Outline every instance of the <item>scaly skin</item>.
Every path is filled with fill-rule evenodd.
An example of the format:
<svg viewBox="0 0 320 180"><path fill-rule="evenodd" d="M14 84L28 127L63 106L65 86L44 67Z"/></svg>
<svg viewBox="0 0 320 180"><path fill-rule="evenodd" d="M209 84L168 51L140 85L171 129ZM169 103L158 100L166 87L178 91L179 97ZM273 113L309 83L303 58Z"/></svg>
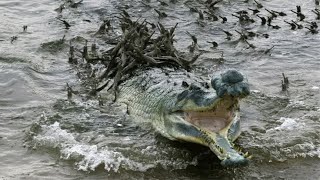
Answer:
<svg viewBox="0 0 320 180"><path fill-rule="evenodd" d="M240 134L239 100L249 94L248 84L244 80L243 76L238 72L234 70L230 70L223 74L218 78L211 80L211 87L204 87L206 81L203 79L182 71L177 72L171 69L158 69L156 68L137 73L133 76L119 85L119 95L117 101L127 105L128 113L136 120L142 123L151 123L156 130L164 136L172 140L177 140L191 142L201 144L208 147L222 160L221 164L225 166L236 166L248 164L247 156L233 149L233 142ZM210 111L217 108L219 111L229 108L229 111L233 112L229 123L216 133L207 128L199 126L185 120L184 112L191 112ZM182 84L186 85L183 88Z"/></svg>

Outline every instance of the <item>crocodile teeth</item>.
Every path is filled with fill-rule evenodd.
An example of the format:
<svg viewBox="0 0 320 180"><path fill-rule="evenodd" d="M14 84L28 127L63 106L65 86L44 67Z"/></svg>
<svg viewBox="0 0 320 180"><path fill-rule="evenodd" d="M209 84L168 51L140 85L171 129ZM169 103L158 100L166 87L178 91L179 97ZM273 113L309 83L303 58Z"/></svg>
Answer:
<svg viewBox="0 0 320 180"><path fill-rule="evenodd" d="M249 153L247 152L242 156L247 157L249 156Z"/></svg>

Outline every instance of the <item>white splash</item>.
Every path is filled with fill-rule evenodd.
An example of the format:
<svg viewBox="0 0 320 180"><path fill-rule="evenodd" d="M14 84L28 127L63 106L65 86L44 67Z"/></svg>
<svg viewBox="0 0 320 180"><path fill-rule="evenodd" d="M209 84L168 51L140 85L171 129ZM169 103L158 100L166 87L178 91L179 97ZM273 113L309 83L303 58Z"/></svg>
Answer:
<svg viewBox="0 0 320 180"><path fill-rule="evenodd" d="M70 133L65 130L61 129L59 122L55 122L54 124L48 126L43 124L41 127L41 133L34 137L33 139L36 145L37 146L58 148L61 154L61 158L67 160L69 159L76 160L76 165L78 168L78 170L87 171L94 171L98 166L103 165L107 171L112 171L117 172L120 167L131 170L143 172L155 166L155 164L143 164L139 162L136 162L125 157L122 153L111 150L106 147L99 147L96 145L90 145L76 140L77 134Z"/></svg>
<svg viewBox="0 0 320 180"><path fill-rule="evenodd" d="M301 120L297 118L296 119L290 118L281 117L278 121L282 123L280 126L267 130L267 131L282 130L287 130L291 131L289 130L299 129L303 128L305 125L306 124L302 122L298 122Z"/></svg>
<svg viewBox="0 0 320 180"><path fill-rule="evenodd" d="M75 164L78 166L78 170L86 171L90 170L93 171L100 165L104 165L104 169L108 171L112 171L117 172L121 166L132 170L139 171L143 172L154 166L151 165L145 165L141 163L133 161L125 157L119 152L112 151L105 148L99 148L95 145L74 144L70 146L64 147L61 151L61 159L79 159L81 160Z"/></svg>
<svg viewBox="0 0 320 180"><path fill-rule="evenodd" d="M308 153L309 156L312 157L316 157L320 158L320 147L318 147L318 148L313 150L309 152Z"/></svg>
<svg viewBox="0 0 320 180"><path fill-rule="evenodd" d="M252 93L260 93L262 91L256 90L251 90Z"/></svg>
<svg viewBox="0 0 320 180"><path fill-rule="evenodd" d="M68 133L66 130L62 130L60 127L60 126L59 122L55 122L54 124L48 126L44 125L41 126L42 133L38 135L33 138L37 144L43 146L56 147L63 143L68 143L68 144L77 142L72 134Z"/></svg>
<svg viewBox="0 0 320 180"><path fill-rule="evenodd" d="M297 122L301 119L297 119L289 118L281 117L279 121L282 122L283 122L280 126L275 128L277 130L288 130L299 129L305 126L305 123Z"/></svg>

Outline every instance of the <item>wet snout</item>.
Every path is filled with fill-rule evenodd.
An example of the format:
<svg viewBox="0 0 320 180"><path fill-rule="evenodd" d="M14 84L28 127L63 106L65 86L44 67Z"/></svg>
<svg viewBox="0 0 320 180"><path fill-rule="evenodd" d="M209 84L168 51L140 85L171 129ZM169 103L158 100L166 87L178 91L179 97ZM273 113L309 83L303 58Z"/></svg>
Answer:
<svg viewBox="0 0 320 180"><path fill-rule="evenodd" d="M232 167L243 166L248 165L249 161L249 160L242 156L238 154L233 154L231 155L230 155L225 159L221 161L221 165L227 167Z"/></svg>

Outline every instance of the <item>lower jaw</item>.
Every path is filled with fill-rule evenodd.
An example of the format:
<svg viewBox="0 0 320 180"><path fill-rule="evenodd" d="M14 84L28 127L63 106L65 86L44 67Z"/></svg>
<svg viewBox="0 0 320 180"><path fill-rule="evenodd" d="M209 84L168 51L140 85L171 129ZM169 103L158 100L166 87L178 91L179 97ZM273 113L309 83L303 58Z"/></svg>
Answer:
<svg viewBox="0 0 320 180"><path fill-rule="evenodd" d="M207 136L205 138L211 139L210 141L207 145L212 151L221 161L221 165L227 167L232 167L243 166L247 165L249 161L246 157L246 155L239 151L240 152L237 151L232 142L230 142L227 136L228 128L226 128L216 133L204 130L202 132L204 136Z"/></svg>
<svg viewBox="0 0 320 180"><path fill-rule="evenodd" d="M204 139L209 139L209 141L205 143L218 157L221 161L221 165L225 167L231 167L244 166L248 164L249 160L243 156L244 154L235 150L233 146L232 142L229 141L228 136L229 129L231 125L236 118L233 115L234 111L232 111L225 117L217 117L219 116L213 117L207 116L194 113L185 113L184 118L187 121L191 123L198 128L201 129Z"/></svg>

